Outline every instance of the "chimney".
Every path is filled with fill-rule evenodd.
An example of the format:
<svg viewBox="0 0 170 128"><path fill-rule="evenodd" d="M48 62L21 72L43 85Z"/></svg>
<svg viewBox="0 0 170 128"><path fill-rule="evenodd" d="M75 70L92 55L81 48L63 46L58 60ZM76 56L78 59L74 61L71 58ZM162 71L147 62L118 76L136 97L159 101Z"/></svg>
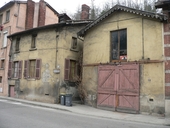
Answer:
<svg viewBox="0 0 170 128"><path fill-rule="evenodd" d="M25 29L29 29L33 28L34 12L35 2L34 2L31 0L27 0L27 5L26 16Z"/></svg>
<svg viewBox="0 0 170 128"><path fill-rule="evenodd" d="M82 6L81 16L81 20L88 20L89 19L89 15L90 7L88 5L84 4Z"/></svg>
<svg viewBox="0 0 170 128"><path fill-rule="evenodd" d="M46 5L44 1L45 0L40 0L39 3L39 13L38 24L39 28L40 26L44 26L45 24L45 19L46 15L45 17L46 11Z"/></svg>

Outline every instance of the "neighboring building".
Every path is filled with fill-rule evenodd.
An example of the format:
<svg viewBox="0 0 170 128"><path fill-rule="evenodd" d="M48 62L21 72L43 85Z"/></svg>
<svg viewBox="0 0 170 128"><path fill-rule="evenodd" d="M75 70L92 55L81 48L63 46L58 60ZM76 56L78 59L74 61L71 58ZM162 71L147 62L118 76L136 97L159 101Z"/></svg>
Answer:
<svg viewBox="0 0 170 128"><path fill-rule="evenodd" d="M76 87L74 82L74 78L79 75L78 65L79 55L82 50L82 41L77 38L77 32L87 25L90 21L75 21L72 20L56 24L48 25L31 29L21 32L10 35L9 38L12 42L11 50L10 54L9 71L9 77L8 82L10 87L14 87L15 97L30 100L53 103L57 103L61 92L65 93L69 93L73 94L73 100L79 96L76 91Z"/></svg>
<svg viewBox="0 0 170 128"><path fill-rule="evenodd" d="M36 3L34 1L30 0L26 1L11 1L0 8L0 43L1 47L0 52L0 95L8 96L9 92L10 91L11 91L15 88L11 88L9 91L8 84L8 76L7 78L8 66L9 54L10 46L10 42L7 38L7 36L16 32L22 31L26 29L30 29L32 28L50 24L58 23L59 19L59 15L57 11L56 11L47 3L42 0ZM13 96L13 95L14 94L10 95Z"/></svg>
<svg viewBox="0 0 170 128"><path fill-rule="evenodd" d="M164 23L163 33L164 39L164 52L166 61L165 66L165 105L166 113L170 115L170 21L169 23L170 19L170 12L169 14L170 8L169 9L170 5L170 1L168 0L157 0L159 1L155 4L156 8L162 8L163 13L168 16L168 18L167 22Z"/></svg>
<svg viewBox="0 0 170 128"><path fill-rule="evenodd" d="M82 84L87 93L86 104L99 107L100 108L107 109L117 111L124 111L132 113L138 113L142 112L164 114L165 112L165 76L164 71L165 67L164 58L164 41L162 32L163 26L163 22L167 20L166 16L159 14L138 10L123 6L117 5L108 11L103 15L94 21L78 32L78 36L82 37L84 38L83 53L83 75Z"/></svg>

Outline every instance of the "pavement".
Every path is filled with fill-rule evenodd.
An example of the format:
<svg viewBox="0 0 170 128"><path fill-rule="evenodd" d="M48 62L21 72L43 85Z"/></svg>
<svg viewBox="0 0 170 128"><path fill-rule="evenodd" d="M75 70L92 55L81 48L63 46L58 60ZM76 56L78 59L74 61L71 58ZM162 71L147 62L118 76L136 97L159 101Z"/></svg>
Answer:
<svg viewBox="0 0 170 128"><path fill-rule="evenodd" d="M118 120L128 121L142 123L146 123L150 124L161 125L170 126L170 117L166 117L161 115L157 115L141 114L132 114L116 112L104 110L99 109L89 106L82 104L74 103L73 101L72 106L67 106L59 104L54 104L38 102L25 100L16 98L0 96L0 99L3 100L8 100L18 102L25 104L26 104L43 107L60 110L66 111L78 114L89 116L105 118L113 119Z"/></svg>

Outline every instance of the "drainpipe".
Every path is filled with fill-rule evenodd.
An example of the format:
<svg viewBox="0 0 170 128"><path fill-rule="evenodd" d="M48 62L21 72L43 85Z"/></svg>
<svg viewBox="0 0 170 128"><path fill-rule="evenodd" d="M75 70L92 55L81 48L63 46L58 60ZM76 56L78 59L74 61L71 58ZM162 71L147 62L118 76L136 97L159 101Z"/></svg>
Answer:
<svg viewBox="0 0 170 128"><path fill-rule="evenodd" d="M142 17L142 59L144 59L144 21Z"/></svg>

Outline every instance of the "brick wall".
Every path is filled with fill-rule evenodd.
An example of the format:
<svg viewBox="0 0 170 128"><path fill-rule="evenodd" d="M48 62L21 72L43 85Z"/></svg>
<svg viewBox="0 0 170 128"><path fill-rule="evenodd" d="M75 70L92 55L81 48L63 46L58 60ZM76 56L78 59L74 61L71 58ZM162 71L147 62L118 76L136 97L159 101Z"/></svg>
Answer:
<svg viewBox="0 0 170 128"><path fill-rule="evenodd" d="M26 30L29 29L33 28L34 12L35 2L31 1L33 0L28 0L27 3L27 8L26 15L26 19L25 28Z"/></svg>
<svg viewBox="0 0 170 128"><path fill-rule="evenodd" d="M170 16L168 15L170 15L167 10L167 7L163 8L163 13L169 17L169 19L165 24L164 22L164 47L165 45L164 50L165 54L164 52L166 58L165 69L165 96L166 98L170 98L170 24L169 20L170 21Z"/></svg>
<svg viewBox="0 0 170 128"><path fill-rule="evenodd" d="M38 22L38 26L44 26L45 25L45 21L46 7L46 3L45 5L44 0L40 0L39 5L39 13Z"/></svg>
<svg viewBox="0 0 170 128"><path fill-rule="evenodd" d="M84 4L82 6L81 16L81 20L88 20L89 18L89 13L90 7L88 5Z"/></svg>

